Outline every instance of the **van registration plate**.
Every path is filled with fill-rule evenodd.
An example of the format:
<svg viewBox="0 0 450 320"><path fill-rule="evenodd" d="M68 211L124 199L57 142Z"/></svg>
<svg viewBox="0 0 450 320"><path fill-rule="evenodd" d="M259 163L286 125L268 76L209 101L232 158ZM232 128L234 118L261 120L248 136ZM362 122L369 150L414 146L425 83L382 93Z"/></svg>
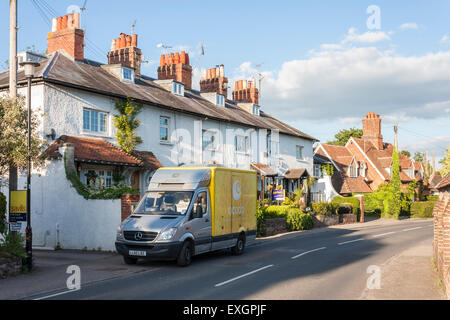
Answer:
<svg viewBox="0 0 450 320"><path fill-rule="evenodd" d="M146 251L133 250L129 250L129 255L132 256L146 256Z"/></svg>

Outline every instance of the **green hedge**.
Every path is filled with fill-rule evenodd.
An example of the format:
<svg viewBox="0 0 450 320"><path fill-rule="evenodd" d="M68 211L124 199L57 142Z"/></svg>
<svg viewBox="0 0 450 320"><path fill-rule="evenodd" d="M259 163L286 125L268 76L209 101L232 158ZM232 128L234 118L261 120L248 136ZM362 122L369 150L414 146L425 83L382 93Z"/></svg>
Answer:
<svg viewBox="0 0 450 320"><path fill-rule="evenodd" d="M305 230L312 229L313 227L313 220L311 216L311 215L303 213L300 209L296 208L289 208L287 211L286 221L288 229L288 230L292 231Z"/></svg>
<svg viewBox="0 0 450 320"><path fill-rule="evenodd" d="M264 220L265 219L278 218L286 218L288 209L292 208L296 208L294 206L284 205L276 206L278 205L272 205L274 206L263 207L262 211Z"/></svg>
<svg viewBox="0 0 450 320"><path fill-rule="evenodd" d="M4 194L0 192L0 233L2 234L5 232L6 228L6 214L7 204L6 197Z"/></svg>
<svg viewBox="0 0 450 320"><path fill-rule="evenodd" d="M412 203L410 208L411 212L411 217L418 218L432 218L433 216L433 211L435 203L435 201L418 201Z"/></svg>
<svg viewBox="0 0 450 320"><path fill-rule="evenodd" d="M426 199L428 201L437 201L439 196L437 195L429 195L431 196L427 196Z"/></svg>
<svg viewBox="0 0 450 320"><path fill-rule="evenodd" d="M311 205L314 212L319 215L331 215L336 214L337 208L338 208L338 204L334 203L324 202L319 202L315 203L312 203Z"/></svg>
<svg viewBox="0 0 450 320"><path fill-rule="evenodd" d="M356 215L359 215L360 213L360 202L358 197L347 197L335 196L331 202L331 203L338 206L342 204L351 204L352 208L352 213Z"/></svg>

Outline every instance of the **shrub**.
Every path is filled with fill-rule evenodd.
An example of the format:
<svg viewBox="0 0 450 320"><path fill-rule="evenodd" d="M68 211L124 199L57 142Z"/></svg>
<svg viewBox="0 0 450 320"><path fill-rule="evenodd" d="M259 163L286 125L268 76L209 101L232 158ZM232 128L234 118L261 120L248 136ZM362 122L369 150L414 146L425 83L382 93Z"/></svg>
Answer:
<svg viewBox="0 0 450 320"><path fill-rule="evenodd" d="M303 213L300 209L296 208L288 208L287 211L286 220L287 226L289 231L305 230L312 229L313 227L313 221L312 217L308 214Z"/></svg>
<svg viewBox="0 0 450 320"><path fill-rule="evenodd" d="M8 255L15 257L26 257L25 251L24 248L24 238L21 234L17 232L13 232L6 230L4 234L4 238L0 243L0 253Z"/></svg>
<svg viewBox="0 0 450 320"><path fill-rule="evenodd" d="M275 205L271 206L263 208L263 218L265 219L278 218L285 218L287 214L287 210L290 208L293 208L293 206L282 205L278 206Z"/></svg>
<svg viewBox="0 0 450 320"><path fill-rule="evenodd" d="M293 205L294 203L292 199L288 197L285 197L285 199L282 203L282 205Z"/></svg>
<svg viewBox="0 0 450 320"><path fill-rule="evenodd" d="M350 203L342 203L341 205L340 203L337 209L337 213L340 214L348 214L353 212L353 205Z"/></svg>
<svg viewBox="0 0 450 320"><path fill-rule="evenodd" d="M344 203L353 205L352 206L352 213L358 215L359 215L360 211L360 202L358 197L345 197L337 196L335 197L334 197L331 203L336 205L339 206L339 205Z"/></svg>
<svg viewBox="0 0 450 320"><path fill-rule="evenodd" d="M312 203L312 208L315 213L319 215L329 215L336 214L337 205L333 203L325 202L319 202L315 203Z"/></svg>
<svg viewBox="0 0 450 320"><path fill-rule="evenodd" d="M7 205L6 198L0 191L0 234L2 234L5 232L6 228L6 209Z"/></svg>
<svg viewBox="0 0 450 320"><path fill-rule="evenodd" d="M416 202L411 203L411 217L418 218L432 218L433 216L433 211L435 203L435 201L420 201Z"/></svg>
<svg viewBox="0 0 450 320"><path fill-rule="evenodd" d="M439 196L437 195L429 195L431 196L427 196L426 199L428 201L437 201Z"/></svg>

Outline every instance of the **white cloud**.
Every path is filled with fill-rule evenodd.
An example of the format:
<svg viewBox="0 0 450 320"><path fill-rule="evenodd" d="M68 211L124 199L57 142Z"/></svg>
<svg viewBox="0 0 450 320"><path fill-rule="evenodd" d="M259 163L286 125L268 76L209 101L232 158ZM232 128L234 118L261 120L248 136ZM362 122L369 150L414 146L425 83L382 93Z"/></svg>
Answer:
<svg viewBox="0 0 450 320"><path fill-rule="evenodd" d="M375 43L377 42L390 40L389 34L383 31L369 31L362 34L358 33L356 28L350 28L347 33L346 36L342 42L343 44L351 42L360 43ZM389 33L392 34L392 32Z"/></svg>
<svg viewBox="0 0 450 320"><path fill-rule="evenodd" d="M450 38L446 33L440 40L440 44L449 44L450 42Z"/></svg>
<svg viewBox="0 0 450 320"><path fill-rule="evenodd" d="M416 24L418 23L410 22L406 22L408 23L404 23L401 25L399 27L400 30L416 30L420 27Z"/></svg>
<svg viewBox="0 0 450 320"><path fill-rule="evenodd" d="M445 152L446 148L450 146L450 136L435 136L437 137L418 138L413 141L404 143L402 144L401 148L409 151L413 154L416 152L423 152L433 150L436 152L436 157L439 158L445 156ZM437 164L439 159L437 159L435 164ZM399 132L402 130L399 128ZM409 131L404 133L410 133ZM418 137L418 135L415 136Z"/></svg>
<svg viewBox="0 0 450 320"><path fill-rule="evenodd" d="M338 44L322 44L321 47L322 49L327 50L338 50L342 49L342 45Z"/></svg>
<svg viewBox="0 0 450 320"><path fill-rule="evenodd" d="M403 57L373 47L351 48L338 51L333 50L316 52L310 58L285 62L278 71L264 72L262 99L263 110L276 115L286 121L295 121L299 119L320 119L324 121L337 120L350 122L355 116L359 118L370 110L396 120L421 119L436 119L449 120L450 114L450 51L434 53L420 56ZM253 72L250 62L240 65L239 72Z"/></svg>

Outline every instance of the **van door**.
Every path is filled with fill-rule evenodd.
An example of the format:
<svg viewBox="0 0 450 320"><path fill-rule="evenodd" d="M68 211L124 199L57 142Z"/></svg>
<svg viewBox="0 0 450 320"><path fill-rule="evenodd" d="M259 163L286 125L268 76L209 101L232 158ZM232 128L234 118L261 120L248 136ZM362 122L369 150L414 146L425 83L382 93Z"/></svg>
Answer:
<svg viewBox="0 0 450 320"><path fill-rule="evenodd" d="M195 195L190 215L191 219L190 223L189 223L191 231L194 236L195 240L195 254L199 254L205 252L211 251L212 232L211 221L211 210L209 198L209 194L207 189L202 189ZM202 215L201 217L195 217L195 213L200 211L201 211Z"/></svg>

